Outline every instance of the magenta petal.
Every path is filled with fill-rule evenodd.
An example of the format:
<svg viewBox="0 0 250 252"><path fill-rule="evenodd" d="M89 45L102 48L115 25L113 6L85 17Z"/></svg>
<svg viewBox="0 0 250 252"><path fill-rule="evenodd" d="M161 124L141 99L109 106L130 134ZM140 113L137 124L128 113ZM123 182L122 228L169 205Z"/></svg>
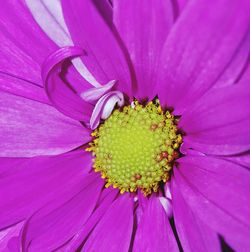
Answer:
<svg viewBox="0 0 250 252"><path fill-rule="evenodd" d="M2 231L0 231L0 251L3 252L19 252L18 248L18 244L15 242L19 240L18 239L19 234L23 225L23 223L19 223L9 228Z"/></svg>
<svg viewBox="0 0 250 252"><path fill-rule="evenodd" d="M75 45L83 48L87 52L87 57L82 57L82 60L86 66L93 75L101 84L105 84L112 80L118 80L117 87L118 90L124 92L129 95L131 94L131 88L130 71L123 52L112 31L112 25L110 21L111 16L107 15L106 11L110 12L110 7L107 1L94 1L88 0L84 1L78 0L63 0L62 3L63 11L66 22Z"/></svg>
<svg viewBox="0 0 250 252"><path fill-rule="evenodd" d="M31 82L14 75L0 71L0 90L9 93L19 96L20 96L33 100L48 104L51 104L46 94L44 89L39 85L35 83Z"/></svg>
<svg viewBox="0 0 250 252"><path fill-rule="evenodd" d="M103 187L103 180L100 179L98 174L94 173L93 174L86 176L82 181L81 185L77 194L73 195L71 199L65 201L60 205L55 208L55 204L53 203L47 205L37 212L27 221L23 231L23 244L22 244L24 251L30 250L33 251L43 251L47 250L52 251L64 244L68 241L80 230L82 226L88 219L95 207L102 187Z"/></svg>
<svg viewBox="0 0 250 252"><path fill-rule="evenodd" d="M158 66L162 48L173 22L173 13L171 0L161 1L149 0L145 1L137 0L115 0L113 3L113 16L114 22L119 33L128 50L130 56L135 70L138 87L136 94L132 94L137 98L143 98L147 97L151 100L157 94L152 92L152 88L155 82L155 77Z"/></svg>
<svg viewBox="0 0 250 252"><path fill-rule="evenodd" d="M67 245L66 243L65 250L68 251L77 251L77 250L80 246L86 239L91 232L92 231L103 216L109 207L115 199L117 195L117 191L113 190L113 187L109 192L107 188L102 192L101 197L108 191L108 193L97 207L86 223L85 223L81 229L72 239Z"/></svg>
<svg viewBox="0 0 250 252"><path fill-rule="evenodd" d="M24 1L13 2L9 1L5 1L1 3L0 14L1 18L0 23L0 28L1 32L0 37L0 51L1 55L0 60L0 71L6 72L18 76L23 79L37 83L42 86L42 83L40 71L40 67L44 59L51 52L57 49L57 47L45 34L34 20Z"/></svg>
<svg viewBox="0 0 250 252"><path fill-rule="evenodd" d="M168 251L175 252L179 251L177 243L172 230L167 216L160 202L158 197L151 196L144 210L136 232L135 239L133 246L133 252L150 251Z"/></svg>
<svg viewBox="0 0 250 252"><path fill-rule="evenodd" d="M186 204L185 199L181 193L176 183L174 177L171 182L171 187L173 207L174 219L175 224L182 247L185 252L202 251L208 251L219 252L221 251L219 239L218 234L210 228L210 227L195 216L191 208Z"/></svg>
<svg viewBox="0 0 250 252"><path fill-rule="evenodd" d="M226 87L210 92L195 103L190 110L184 113L180 120L179 125L185 133L184 142L188 147L205 153L222 155L225 154L232 154L249 150L250 144L250 109L249 111L250 103L250 89L248 89L243 85L233 85L235 86Z"/></svg>
<svg viewBox="0 0 250 252"><path fill-rule="evenodd" d="M86 143L91 140L90 132L78 122L66 117L50 106L20 97L5 93L0 92L0 118L1 123L0 128L0 155L6 157L28 157L38 155L53 155L63 153L69 151Z"/></svg>
<svg viewBox="0 0 250 252"><path fill-rule="evenodd" d="M246 66L249 62L250 48L250 31L243 40L239 46L237 50L233 56L231 62L223 73L221 77L216 82L215 87L221 87L234 84L234 83L239 81L242 75L244 75L245 70Z"/></svg>
<svg viewBox="0 0 250 252"><path fill-rule="evenodd" d="M236 163L246 168L249 168L250 170L250 153L248 152L246 153L242 153L238 155L226 157L224 158L234 163Z"/></svg>
<svg viewBox="0 0 250 252"><path fill-rule="evenodd" d="M131 199L128 194L124 195L119 195L118 199L112 204L91 234L83 248L83 251L108 252L112 251L127 252L129 249L131 238L133 226L133 199Z"/></svg>
<svg viewBox="0 0 250 252"><path fill-rule="evenodd" d="M175 113L180 114L190 106L198 98L211 88L230 62L240 44L248 32L249 24L248 1L244 0L235 0L229 1L225 0L212 2L207 1L205 2L197 0L188 2L173 28L171 30L164 46L159 71L159 77L157 83L160 101L165 105L174 107Z"/></svg>
<svg viewBox="0 0 250 252"><path fill-rule="evenodd" d="M44 63L42 69L42 76L46 92L50 100L54 105L57 109L66 115L76 120L88 122L93 108L93 106L81 99L80 94L74 88L74 83L70 83L64 78L63 73L63 62L71 58L80 56L84 53L82 49L78 47L63 47L56 51L48 57ZM84 79L82 78L81 82L85 83Z"/></svg>
<svg viewBox="0 0 250 252"><path fill-rule="evenodd" d="M224 160L206 157L193 157L185 157L178 160L179 168L174 169L174 180L187 204L188 208L192 209L194 216L200 219L208 225L214 230L223 236L230 246L238 251L247 251L250 245L249 239L248 238L250 234L250 222L249 218L250 208L249 196L250 184L249 185L250 175L249 170L238 165Z"/></svg>
<svg viewBox="0 0 250 252"><path fill-rule="evenodd" d="M92 165L91 154L84 152L81 150L58 156L26 158L0 158L0 182L1 186L0 195L0 229L10 226L29 217L40 208L49 202L53 202L55 207L63 200L65 201L73 197L80 189L86 175L89 171Z"/></svg>

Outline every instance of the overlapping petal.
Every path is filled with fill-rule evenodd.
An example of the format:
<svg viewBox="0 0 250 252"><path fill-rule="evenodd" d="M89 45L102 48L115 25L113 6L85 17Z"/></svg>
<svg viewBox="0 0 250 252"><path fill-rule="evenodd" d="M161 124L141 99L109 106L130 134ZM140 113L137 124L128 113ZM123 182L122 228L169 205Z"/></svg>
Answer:
<svg viewBox="0 0 250 252"><path fill-rule="evenodd" d="M82 49L78 47L64 47L50 54L46 60L43 64L42 69L42 76L46 92L51 102L59 111L75 120L86 122L89 122L90 117L94 106L86 102L80 97L81 92L82 92L88 88L89 84L82 78L81 79L77 78L72 79L69 74L69 80L68 77L68 71L74 71L74 69L67 67L67 61L68 59L80 56L84 53ZM71 63L68 61L69 65Z"/></svg>
<svg viewBox="0 0 250 252"><path fill-rule="evenodd" d="M157 84L160 99L163 104L169 107L174 107L176 114L180 114L191 106L193 102L211 88L219 77L224 72L242 41L248 32L249 26L249 14L248 1L244 0L240 1L236 0L229 1L225 0L207 2L196 0L198 1L188 1L181 15L172 29L165 43L161 59Z"/></svg>
<svg viewBox="0 0 250 252"><path fill-rule="evenodd" d="M157 94L152 92L152 87L155 82L155 78L163 45L167 37L169 31L173 23L173 7L171 1L165 0L154 1L154 0L143 1L139 0L115 0L113 3L113 15L114 23L121 37L127 48L135 70L137 83L137 90L132 94L137 98L148 98L151 100Z"/></svg>
<svg viewBox="0 0 250 252"><path fill-rule="evenodd" d="M57 49L57 46L47 37L36 23L29 11L24 0L16 2L4 1L1 5L0 14L1 18L0 23L0 41L1 39L0 48L1 53L0 62L0 71L16 75L17 76L26 80L34 82L42 86L40 70L40 66L49 53Z"/></svg>
<svg viewBox="0 0 250 252"><path fill-rule="evenodd" d="M82 151L75 151L70 153L53 157L15 158L1 158L0 167L0 182L1 186L0 195L0 206L1 210L0 217L0 229L2 229L26 219L39 209L49 203L51 209L56 208L69 200L75 195L80 192L83 184L92 164L91 155Z"/></svg>
<svg viewBox="0 0 250 252"><path fill-rule="evenodd" d="M133 245L133 251L137 252L146 251L144 252L159 251L168 251L175 252L179 251L177 243L172 230L167 216L158 198L159 197L151 196L144 210L136 231L134 244Z"/></svg>
<svg viewBox="0 0 250 252"><path fill-rule="evenodd" d="M22 233L22 247L24 251L42 251L47 250L52 251L59 248L72 238L82 227L92 213L96 205L101 189L103 186L103 182L97 174L94 173L86 175L78 189L80 190L68 200L57 200L63 202L55 208L54 202L46 205L33 215L26 223Z"/></svg>
<svg viewBox="0 0 250 252"><path fill-rule="evenodd" d="M249 184L250 175L249 170L231 162L219 159L207 157L191 157L185 157L178 160L179 166L174 171L174 177L172 178L176 184L175 188L178 187L186 203L188 208L190 208L196 217L209 225L211 229L223 236L223 237L229 244L233 248L237 251L247 251L249 247L249 240L245 238L248 237L250 233L250 229L249 214L250 210L248 193L250 189Z"/></svg>
<svg viewBox="0 0 250 252"><path fill-rule="evenodd" d="M127 252L129 249L133 226L133 199L127 194L117 198L111 205L89 237L87 241L82 250L82 251L86 251L105 252L114 251Z"/></svg>
<svg viewBox="0 0 250 252"><path fill-rule="evenodd" d="M241 78L246 72L247 65L249 64L250 50L250 27L248 32L236 51L227 67L223 73L220 77L216 82L214 86L215 88L219 87L223 87L225 86L234 84L238 82L241 82Z"/></svg>
<svg viewBox="0 0 250 252"><path fill-rule="evenodd" d="M185 200L185 196L181 193L179 188L174 179L173 179L171 183L171 187L174 216L174 219L180 241L183 249L188 252L197 251L207 251L219 252L221 251L219 239L218 234L208 226L209 224L200 220L200 219L196 217L192 209L186 204Z"/></svg>
<svg viewBox="0 0 250 252"><path fill-rule="evenodd" d="M97 224L101 219L109 207L113 202L115 199L117 195L117 191L113 190L109 191L110 190L104 190L101 195L99 201L100 201L95 210L88 220L83 226L79 232L72 238L72 240L65 245L65 251L77 251L77 249L81 248L86 240L86 239L96 226Z"/></svg>
<svg viewBox="0 0 250 252"><path fill-rule="evenodd" d="M111 16L110 13L110 5L105 1L93 1L89 0L83 1L78 0L74 1L68 0L64 0L62 4L64 16L74 44L83 48L87 52L87 57L82 57L82 60L86 66L100 84L105 84L112 80L118 80L117 86L119 91L125 92L127 95L131 95L131 83L130 70L124 52L121 47L112 30L112 25L110 21Z"/></svg>
<svg viewBox="0 0 250 252"><path fill-rule="evenodd" d="M15 75L4 72L0 72L0 91L2 91L19 96L23 97L43 103L48 104L50 105L51 103L48 98L45 91L39 84L32 82L26 80L22 78Z"/></svg>
<svg viewBox="0 0 250 252"><path fill-rule="evenodd" d="M250 104L250 90L243 85L238 84L233 86L221 88L210 92L194 104L192 108L184 113L179 123L179 127L181 127L185 133L184 144L189 147L204 153L221 155L226 154L233 154L249 150L250 146L250 112L249 108Z"/></svg>
<svg viewBox="0 0 250 252"><path fill-rule="evenodd" d="M66 152L76 148L86 143L91 140L90 132L78 122L66 117L50 106L42 103L33 101L22 97L0 92L0 121L1 125L0 130L0 139L1 143L0 148L0 155L3 157L27 157L39 155L53 155Z"/></svg>

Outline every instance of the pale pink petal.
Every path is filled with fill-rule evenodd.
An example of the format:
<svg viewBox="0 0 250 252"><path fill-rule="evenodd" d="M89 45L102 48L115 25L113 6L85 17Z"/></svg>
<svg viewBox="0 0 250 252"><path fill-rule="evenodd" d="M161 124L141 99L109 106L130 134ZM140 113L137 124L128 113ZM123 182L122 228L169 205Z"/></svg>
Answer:
<svg viewBox="0 0 250 252"><path fill-rule="evenodd" d="M124 92L129 96L131 93L131 89L130 70L123 51L120 46L112 30L112 24L110 21L111 16L109 15L110 11L110 5L105 1L94 1L88 0L84 1L78 0L63 0L62 3L63 11L67 26L70 32L74 45L82 47L87 52L87 57L81 57L83 62L100 84L105 84L112 80L118 80L117 86L118 90Z"/></svg>

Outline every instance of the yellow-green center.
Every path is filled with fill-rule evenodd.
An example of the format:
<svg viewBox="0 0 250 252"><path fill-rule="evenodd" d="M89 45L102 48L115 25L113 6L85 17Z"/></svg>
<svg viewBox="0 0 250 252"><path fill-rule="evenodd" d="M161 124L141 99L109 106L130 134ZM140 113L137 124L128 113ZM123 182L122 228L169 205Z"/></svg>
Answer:
<svg viewBox="0 0 250 252"><path fill-rule="evenodd" d="M119 188L121 193L126 192L134 192L140 190L146 195L158 190L160 181L166 182L169 178L169 173L172 168L173 161L177 156L177 151L182 140L181 135L177 133L176 118L168 111L164 112L161 107L158 101L149 103L145 106L141 105L136 101L134 106L125 106L122 111L117 109L113 113L99 128L92 133L95 138L87 150L92 151L95 157L94 162L94 168L96 172L101 172L101 176L106 180L106 187L112 186L115 188Z"/></svg>

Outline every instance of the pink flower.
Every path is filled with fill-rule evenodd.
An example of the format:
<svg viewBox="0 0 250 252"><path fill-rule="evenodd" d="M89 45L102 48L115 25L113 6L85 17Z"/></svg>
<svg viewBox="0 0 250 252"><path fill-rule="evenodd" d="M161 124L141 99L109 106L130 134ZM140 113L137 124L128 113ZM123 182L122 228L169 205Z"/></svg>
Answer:
<svg viewBox="0 0 250 252"><path fill-rule="evenodd" d="M147 0L64 0L60 1L32 0L2 1L0 12L0 164L0 251L137 251L220 251L222 247L230 247L237 251L248 251L250 244L250 204L248 195L250 188L250 113L249 62L250 40L249 4L247 0L187 1ZM151 159L141 153L151 153L154 143L163 137L164 143ZM157 169L144 171L150 161ZM124 179L131 170L135 172L130 181ZM164 120L157 124L151 124L156 117ZM132 122L127 116L130 112L134 116ZM133 126L127 131L127 120ZM149 121L151 128L143 128Z"/></svg>

